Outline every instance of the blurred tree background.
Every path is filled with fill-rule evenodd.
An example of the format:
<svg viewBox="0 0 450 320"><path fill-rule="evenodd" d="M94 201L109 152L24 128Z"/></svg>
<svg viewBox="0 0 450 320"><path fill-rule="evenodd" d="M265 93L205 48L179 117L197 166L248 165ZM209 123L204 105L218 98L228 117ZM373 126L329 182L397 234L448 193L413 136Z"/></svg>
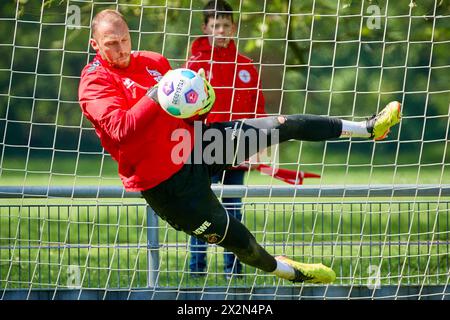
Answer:
<svg viewBox="0 0 450 320"><path fill-rule="evenodd" d="M440 166L449 162L450 42L450 0L405 1L368 1L284 0L251 1L229 0L234 9L238 30L236 41L239 50L252 58L260 70L268 112L276 114L308 113L337 116L360 120L378 110L391 100L404 101L404 120L393 136L400 140L375 146L370 142L320 144L306 144L305 152L298 153L301 143L293 143L281 149L281 162L317 163L340 154L339 162L345 164L436 164ZM109 1L9 0L0 2L0 153L2 170L20 170L54 172L66 172L57 168L58 159L79 164L86 159L102 159L102 149L90 125L83 119L77 100L78 81L81 70L95 54L89 47L90 22L94 14L105 8L119 9L129 22L134 50L150 50L165 54L174 68L181 66L189 55L189 47L193 40L201 35L202 9L206 1L192 0L120 0L113 4ZM380 16L378 23L373 17L378 7ZM66 173L73 173L74 165Z"/></svg>

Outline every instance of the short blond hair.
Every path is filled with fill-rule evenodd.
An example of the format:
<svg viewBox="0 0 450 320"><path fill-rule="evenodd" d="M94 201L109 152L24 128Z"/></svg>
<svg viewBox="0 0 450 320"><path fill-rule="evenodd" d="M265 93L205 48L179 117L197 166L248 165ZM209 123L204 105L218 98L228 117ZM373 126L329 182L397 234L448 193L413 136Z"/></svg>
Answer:
<svg viewBox="0 0 450 320"><path fill-rule="evenodd" d="M118 21L122 21L126 24L128 23L127 22L124 17L119 11L111 9L104 9L95 15L92 21L91 26L92 33L92 37L95 38L96 31L98 26L101 22L105 21L113 23Z"/></svg>

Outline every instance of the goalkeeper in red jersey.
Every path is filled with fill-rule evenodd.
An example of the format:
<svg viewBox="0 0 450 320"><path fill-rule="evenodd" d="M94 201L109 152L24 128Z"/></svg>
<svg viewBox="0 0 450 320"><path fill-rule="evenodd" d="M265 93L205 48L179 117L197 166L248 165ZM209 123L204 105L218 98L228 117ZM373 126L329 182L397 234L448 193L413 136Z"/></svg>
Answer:
<svg viewBox="0 0 450 320"><path fill-rule="evenodd" d="M156 92L158 80L171 68L168 62L162 55L151 52L131 52L131 42L127 23L119 11L105 10L97 14L92 21L92 38L90 42L97 55L82 71L79 88L79 101L83 114L91 121L103 146L118 164L118 172L126 191L140 191L145 199L158 215L176 229L203 240L221 246L237 255L241 262L288 280L295 282L329 283L334 281L336 275L332 269L322 264L308 264L296 262L284 256L275 257L269 254L239 220L229 215L211 189L211 176L218 174L233 163L225 162L209 163L203 159L199 162L192 159L197 151L203 151L209 146L208 141L196 142L203 137L195 136L194 128L196 124L172 117L159 106ZM242 144L234 135L227 134L230 128L238 129L244 132L255 130L268 136L276 131L279 144L290 139L317 141L352 136L378 140L385 138L391 127L400 121L400 102L391 102L379 113L366 121L356 122L341 120L337 118L308 115L287 115L245 120L237 120L202 125L203 130L216 129L224 134L224 149L237 145L236 153L243 152L246 159L259 150L260 145L254 150L245 139ZM174 161L173 150L179 141L173 141L172 134L178 128L193 136L187 152ZM204 104L211 106L214 95ZM205 79L205 86L211 86Z"/></svg>

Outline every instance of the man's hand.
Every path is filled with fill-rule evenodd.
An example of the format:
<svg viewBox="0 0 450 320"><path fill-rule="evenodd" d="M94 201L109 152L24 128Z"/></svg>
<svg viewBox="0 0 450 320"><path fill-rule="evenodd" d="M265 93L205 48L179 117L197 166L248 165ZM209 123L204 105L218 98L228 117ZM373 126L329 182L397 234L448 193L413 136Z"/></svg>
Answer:
<svg viewBox="0 0 450 320"><path fill-rule="evenodd" d="M197 73L205 80L206 80L205 70L202 68L200 68Z"/></svg>
<svg viewBox="0 0 450 320"><path fill-rule="evenodd" d="M183 120L188 123L192 125L193 125L195 121L199 121L203 122L206 118L208 113L212 108L214 104L215 100L215 93L213 88L209 82L206 78L204 69L202 68L201 68L196 72L203 78L208 97L207 98L204 103L204 105L202 109L195 115L189 118Z"/></svg>
<svg viewBox="0 0 450 320"><path fill-rule="evenodd" d="M158 93L157 95L158 88L158 84L156 84L156 85L148 89L146 95L157 103L159 104Z"/></svg>
<svg viewBox="0 0 450 320"><path fill-rule="evenodd" d="M209 82L206 78L204 69L200 68L197 73L203 78L207 91L208 97L205 102L203 109L198 113L199 116L203 115L209 112L213 106L215 101L215 93L213 88Z"/></svg>

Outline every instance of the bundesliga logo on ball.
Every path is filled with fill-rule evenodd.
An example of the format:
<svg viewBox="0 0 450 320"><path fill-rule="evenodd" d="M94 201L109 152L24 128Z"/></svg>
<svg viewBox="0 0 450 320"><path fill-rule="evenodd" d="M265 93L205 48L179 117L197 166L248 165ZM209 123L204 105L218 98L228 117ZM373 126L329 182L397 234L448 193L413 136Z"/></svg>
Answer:
<svg viewBox="0 0 450 320"><path fill-rule="evenodd" d="M192 117L198 114L205 113L204 109L208 98L208 94L204 79L197 73L191 70L183 68L168 71L161 80L158 87L158 99L161 106L167 113L175 117L184 119Z"/></svg>

